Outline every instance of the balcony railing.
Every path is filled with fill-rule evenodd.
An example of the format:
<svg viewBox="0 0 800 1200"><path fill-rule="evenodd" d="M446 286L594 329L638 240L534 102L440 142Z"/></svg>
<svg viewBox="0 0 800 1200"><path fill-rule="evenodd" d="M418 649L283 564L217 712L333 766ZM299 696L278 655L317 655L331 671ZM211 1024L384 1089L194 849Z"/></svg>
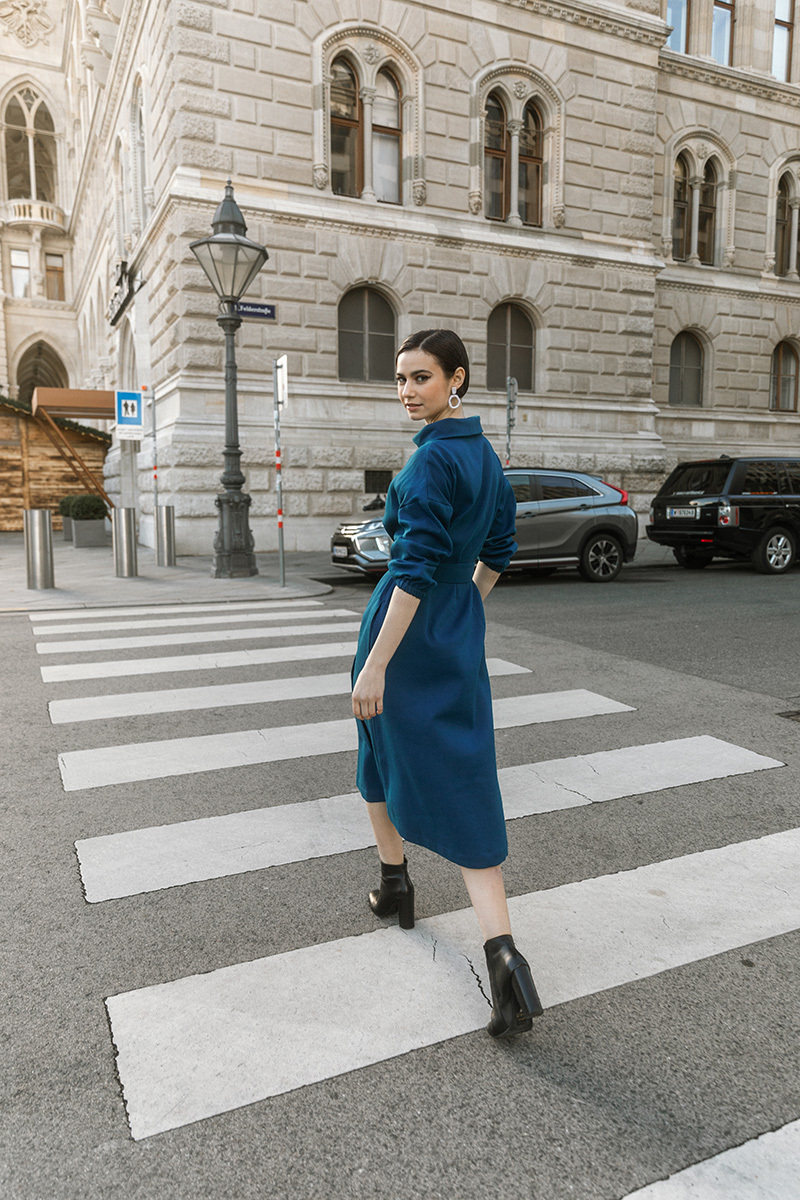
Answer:
<svg viewBox="0 0 800 1200"><path fill-rule="evenodd" d="M15 199L6 202L3 208L3 218L6 224L37 224L51 226L63 230L65 225L63 211L55 205L36 200Z"/></svg>

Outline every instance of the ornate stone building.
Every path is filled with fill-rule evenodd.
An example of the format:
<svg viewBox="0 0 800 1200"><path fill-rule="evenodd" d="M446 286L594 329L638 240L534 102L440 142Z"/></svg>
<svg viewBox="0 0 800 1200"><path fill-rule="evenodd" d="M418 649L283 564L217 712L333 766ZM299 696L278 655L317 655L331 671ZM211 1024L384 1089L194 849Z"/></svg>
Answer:
<svg viewBox="0 0 800 1200"><path fill-rule="evenodd" d="M791 0L497 0L493 3L327 0L4 0L0 76L3 320L0 329L0 385L23 397L35 383L146 388L155 399L160 500L176 507L181 552L210 552L223 436L222 342L210 287L187 247L206 233L229 174L252 236L271 254L248 297L276 304L275 322L245 322L238 336L240 422L257 549L275 545L272 457L272 359L288 354L291 396L282 417L288 547L323 547L337 518L354 515L408 455L410 433L394 397L392 347L419 326L453 325L467 342L474 368L468 412L478 411L499 452L505 443L506 376L519 382L513 461L579 467L622 481L643 506L670 463L691 454L800 451L797 404L800 339L800 55ZM152 436L137 452L116 445L107 457L108 487L141 509L141 539L152 541Z"/></svg>

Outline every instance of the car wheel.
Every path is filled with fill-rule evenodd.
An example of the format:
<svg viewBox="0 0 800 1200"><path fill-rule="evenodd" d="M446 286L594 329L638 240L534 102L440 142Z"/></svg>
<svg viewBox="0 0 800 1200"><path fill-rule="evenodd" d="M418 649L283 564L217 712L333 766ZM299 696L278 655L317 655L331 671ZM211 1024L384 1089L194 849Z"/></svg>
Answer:
<svg viewBox="0 0 800 1200"><path fill-rule="evenodd" d="M620 574L624 559L621 543L610 534L602 533L589 538L582 551L578 570L585 581L600 583L612 581Z"/></svg>
<svg viewBox="0 0 800 1200"><path fill-rule="evenodd" d="M703 569L709 565L713 559L713 555L693 550L683 546L680 546L673 549L673 553L679 565L687 569L698 570Z"/></svg>
<svg viewBox="0 0 800 1200"><path fill-rule="evenodd" d="M770 530L765 534L753 552L752 561L757 571L766 574L783 574L790 568L794 560L796 549L794 535L784 528L778 527Z"/></svg>

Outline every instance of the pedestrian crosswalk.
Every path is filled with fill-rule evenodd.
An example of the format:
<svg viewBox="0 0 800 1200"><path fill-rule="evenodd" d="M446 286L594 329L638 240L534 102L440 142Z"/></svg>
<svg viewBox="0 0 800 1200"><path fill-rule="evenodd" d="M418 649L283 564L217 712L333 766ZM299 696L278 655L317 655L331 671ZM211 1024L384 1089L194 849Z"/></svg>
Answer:
<svg viewBox="0 0 800 1200"><path fill-rule="evenodd" d="M86 902L100 906L137 896L260 872L266 881L286 864L317 863L334 873L343 855L375 845L363 804L355 791L332 794L328 781L340 762L355 763L356 727L349 713L350 663L360 614L330 600L86 610L31 614L31 626L54 733L64 739L57 761L65 796L97 789L112 823L75 841ZM424 1056L433 1045L481 1029L488 1017L474 913L464 907L421 918L413 931L377 926L366 908L361 932L178 977L163 973L143 986L105 996L131 1134L137 1140L355 1072L407 1053ZM601 859L584 879L515 896L510 904L519 942L529 948L546 1009L800 929L800 830L787 830L607 873ZM643 738L648 706L608 687L554 689L506 650L506 658L490 658L496 728L526 737L533 727L589 729L596 720L607 721L615 740L611 748L551 758L499 761L506 817L515 824L597 805L600 813L627 797L650 795L662 806L680 789L715 780L781 771L784 762L693 727L676 739ZM114 803L119 789L213 772L235 781L241 768L289 769L302 759L318 785L313 799L265 796L262 804L235 812L185 796L176 820L166 790L157 823L134 828ZM191 727L213 711L217 725ZM195 687L183 675L202 672ZM691 1194L672 1189L664 1200ZM730 1189L725 1200L745 1200Z"/></svg>

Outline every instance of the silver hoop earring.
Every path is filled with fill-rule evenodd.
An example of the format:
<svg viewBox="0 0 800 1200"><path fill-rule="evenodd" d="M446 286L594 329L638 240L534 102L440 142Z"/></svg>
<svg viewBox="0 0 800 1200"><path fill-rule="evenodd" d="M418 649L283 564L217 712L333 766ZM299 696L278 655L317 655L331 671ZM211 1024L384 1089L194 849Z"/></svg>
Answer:
<svg viewBox="0 0 800 1200"><path fill-rule="evenodd" d="M450 409L455 410L461 405L461 399L454 387L448 400L448 405ZM454 399L456 403L453 403Z"/></svg>

